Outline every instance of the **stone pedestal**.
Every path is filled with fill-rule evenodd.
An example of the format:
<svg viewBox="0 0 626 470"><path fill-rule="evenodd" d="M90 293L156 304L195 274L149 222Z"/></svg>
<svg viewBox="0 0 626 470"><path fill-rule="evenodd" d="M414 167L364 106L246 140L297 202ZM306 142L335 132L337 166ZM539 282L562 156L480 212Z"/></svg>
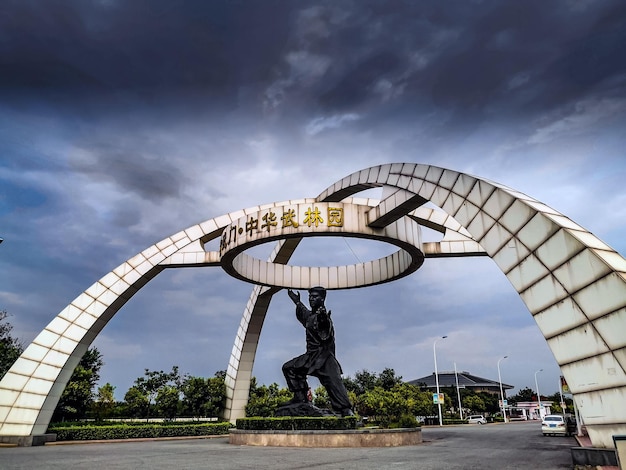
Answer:
<svg viewBox="0 0 626 470"><path fill-rule="evenodd" d="M229 431L229 443L237 445L289 447L385 447L416 445L422 443L422 437L421 428L381 429L371 429L363 428L358 430L290 431L269 431L233 430Z"/></svg>

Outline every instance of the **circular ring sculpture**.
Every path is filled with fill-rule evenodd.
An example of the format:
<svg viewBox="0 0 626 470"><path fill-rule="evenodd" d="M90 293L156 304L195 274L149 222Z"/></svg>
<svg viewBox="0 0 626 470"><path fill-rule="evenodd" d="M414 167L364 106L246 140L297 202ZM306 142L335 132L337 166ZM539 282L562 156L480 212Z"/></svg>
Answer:
<svg viewBox="0 0 626 470"><path fill-rule="evenodd" d="M414 163L396 163L369 167L342 178L314 198L257 206L216 217L182 230L143 250L94 283L49 322L0 381L0 441L31 445L42 442L51 417L72 372L97 335L130 298L158 274L168 268L220 266L248 282L265 282L255 285L242 315L226 374L227 400L224 417L232 422L244 415L259 337L273 294L285 286L299 286L293 279L297 270L291 267L291 279L284 280L288 269L283 267L283 280L270 282L272 274L261 275L244 252L248 245L212 251L204 249L211 240L224 239L225 229L239 229L242 217L271 209L281 210L290 205L331 203L334 208L339 203L369 206L366 219L342 235L371 237L396 224L410 233L389 233L389 239L407 253L404 267L395 267L390 280L418 268L422 258L489 255L515 288L539 327L560 366L594 446L614 448L613 435L626 435L626 260L612 248L559 212L524 194L497 183L452 170ZM268 262L285 266L302 238L314 234L296 233L280 237ZM444 235L438 242L419 243L408 218ZM352 198L357 192L376 187L383 188L381 201ZM353 287L367 284L365 277L354 281ZM440 209L435 210L423 206L429 202ZM336 235L330 227L324 235ZM317 268L299 267L312 273Z"/></svg>
<svg viewBox="0 0 626 470"><path fill-rule="evenodd" d="M424 256L420 250L421 236L419 225L405 216L380 229L372 229L367 224L367 214L373 207L361 204L336 203L288 204L276 206L243 216L224 229L220 246L221 266L232 276L245 281L265 286L298 289L307 289L313 285L328 286L328 290L362 287L388 282L408 275L416 271L423 264ZM315 236L338 236L366 238L391 243L402 248L389 256L367 262L347 266L315 267L290 266L262 260L247 255L244 251L258 244L292 238L305 238Z"/></svg>

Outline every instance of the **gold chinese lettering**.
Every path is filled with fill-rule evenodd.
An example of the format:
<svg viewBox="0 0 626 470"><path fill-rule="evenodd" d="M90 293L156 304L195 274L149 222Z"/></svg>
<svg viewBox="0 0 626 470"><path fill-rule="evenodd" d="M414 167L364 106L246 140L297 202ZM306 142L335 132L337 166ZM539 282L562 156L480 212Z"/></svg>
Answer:
<svg viewBox="0 0 626 470"><path fill-rule="evenodd" d="M270 211L261 218L264 222L261 226L262 229L266 228L268 232L270 231L272 226L276 227L277 225L277 220L276 215L275 213Z"/></svg>
<svg viewBox="0 0 626 470"><path fill-rule="evenodd" d="M258 230L258 219L253 218L255 217L250 217L250 218L246 223L246 227L245 229L247 233L251 235L254 230Z"/></svg>
<svg viewBox="0 0 626 470"><path fill-rule="evenodd" d="M229 232L228 242L226 243L230 244L232 242L236 242L237 238L237 226L231 226Z"/></svg>
<svg viewBox="0 0 626 470"><path fill-rule="evenodd" d="M227 245L227 232L225 229L222 233L222 235L220 241L220 252L224 251L226 249Z"/></svg>
<svg viewBox="0 0 626 470"><path fill-rule="evenodd" d="M220 251L224 250L232 243L237 242L237 235L242 233L244 231L235 225L231 225L230 227L224 229L220 241Z"/></svg>
<svg viewBox="0 0 626 470"><path fill-rule="evenodd" d="M294 209L290 209L287 211L283 212L283 216L281 217L282 223L282 228L290 226L296 228L300 225L299 224L296 219L296 213Z"/></svg>
<svg viewBox="0 0 626 470"><path fill-rule="evenodd" d="M313 223L317 228L319 223L323 223L324 221L322 217L318 208L314 207L313 209L309 207L305 214L306 216L303 222L310 227Z"/></svg>
<svg viewBox="0 0 626 470"><path fill-rule="evenodd" d="M328 207L328 226L343 227L343 208Z"/></svg>

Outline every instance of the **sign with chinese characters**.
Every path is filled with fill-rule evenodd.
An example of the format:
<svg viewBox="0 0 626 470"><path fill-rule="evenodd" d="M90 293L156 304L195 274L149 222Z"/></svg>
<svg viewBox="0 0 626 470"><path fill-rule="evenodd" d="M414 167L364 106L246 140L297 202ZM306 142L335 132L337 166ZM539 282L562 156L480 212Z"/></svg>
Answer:
<svg viewBox="0 0 626 470"><path fill-rule="evenodd" d="M225 229L220 242L220 252L230 249L234 245L246 241L242 239L266 235L270 236L279 234L284 230L311 229L333 227L343 228L344 224L344 209L343 204L312 203L269 208L246 216L245 220L240 219Z"/></svg>
<svg viewBox="0 0 626 470"><path fill-rule="evenodd" d="M281 202L244 210L230 219L229 225L225 225L221 233L219 254L222 268L236 278L259 285L298 289L308 288L312 285L338 285L342 287L380 284L409 274L420 267L424 259L421 249L421 235L419 223L406 216L390 222L384 227L372 227L368 226L369 214L375 205L350 202L319 202L313 199ZM386 256L357 263L337 266L308 266L290 265L282 253L296 248L282 242L290 239L295 240L320 236L365 238L394 245L400 249ZM256 246L274 241L279 242L270 256L264 260L246 251ZM277 256L281 261L275 262Z"/></svg>

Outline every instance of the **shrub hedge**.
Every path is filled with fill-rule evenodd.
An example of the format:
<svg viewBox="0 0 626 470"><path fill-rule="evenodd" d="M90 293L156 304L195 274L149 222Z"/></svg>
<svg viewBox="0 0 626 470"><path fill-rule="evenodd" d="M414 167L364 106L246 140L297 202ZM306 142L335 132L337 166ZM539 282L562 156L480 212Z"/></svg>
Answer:
<svg viewBox="0 0 626 470"><path fill-rule="evenodd" d="M469 420L465 419L460 419L456 418L454 419L444 419L442 420L444 425L450 425L463 424L467 424Z"/></svg>
<svg viewBox="0 0 626 470"><path fill-rule="evenodd" d="M48 433L56 433L56 441L85 440L99 440L145 438L221 435L227 434L233 426L227 422L219 423L206 423L194 424L190 423L180 424L141 424L137 423L127 424L104 425L100 426L83 424L72 426L49 427Z"/></svg>
<svg viewBox="0 0 626 470"><path fill-rule="evenodd" d="M356 429L358 421L357 416L348 416L346 417L277 417L273 418L255 417L237 419L236 424L236 428L240 430L274 430L278 431L291 430L335 430Z"/></svg>

